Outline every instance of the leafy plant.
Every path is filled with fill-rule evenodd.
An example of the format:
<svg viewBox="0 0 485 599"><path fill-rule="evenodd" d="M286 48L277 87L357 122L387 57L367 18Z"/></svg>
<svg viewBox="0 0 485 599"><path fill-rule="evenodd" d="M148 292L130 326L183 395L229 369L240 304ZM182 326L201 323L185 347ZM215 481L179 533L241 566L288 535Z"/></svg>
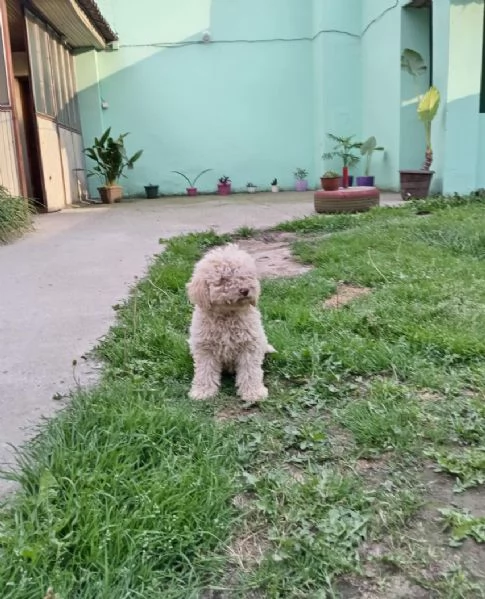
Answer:
<svg viewBox="0 0 485 599"><path fill-rule="evenodd" d="M250 187L256 187L256 185L250 182L248 182L247 185L248 189Z"/></svg>
<svg viewBox="0 0 485 599"><path fill-rule="evenodd" d="M329 152L324 153L322 157L325 160L329 160L337 157L341 159L344 167L350 167L355 165L360 161L360 157L355 152L355 150L360 149L363 143L352 141L355 136L349 136L347 137L339 136L329 133L328 137L335 142L333 150Z"/></svg>
<svg viewBox="0 0 485 599"><path fill-rule="evenodd" d="M440 102L440 92L435 86L431 86L425 94L420 96L420 100L417 109L418 117L423 123L425 128L426 146L425 159L421 170L429 171L432 163L433 155L431 141L431 124L437 113ZM415 80L427 71L427 67L423 58L419 53L411 49L407 48L403 52L401 56L401 68L410 74Z"/></svg>
<svg viewBox="0 0 485 599"><path fill-rule="evenodd" d="M277 186L278 184L277 178L274 178L271 183L272 186Z"/></svg>
<svg viewBox="0 0 485 599"><path fill-rule="evenodd" d="M220 180L218 180L221 185L228 185L231 183L231 179L227 176L223 176L218 179Z"/></svg>
<svg viewBox="0 0 485 599"><path fill-rule="evenodd" d="M326 171L323 175L322 178L327 179L332 179L340 177L340 176L337 172L329 170L330 171Z"/></svg>
<svg viewBox="0 0 485 599"><path fill-rule="evenodd" d="M294 173L295 178L298 180L303 180L307 177L308 173L308 171L304 169L300 168L297 168Z"/></svg>
<svg viewBox="0 0 485 599"><path fill-rule="evenodd" d="M485 484L485 447L476 447L463 449L458 453L431 452L428 454L437 461L436 471L441 472L445 472L456 475L458 479L454 488L454 492L462 492L467 489L480 485Z"/></svg>
<svg viewBox="0 0 485 599"><path fill-rule="evenodd" d="M473 539L478 543L485 543L485 517L475 517L468 511L460 511L448 508L444 508L439 510L448 529L451 529L451 535L450 546L460 546L467 537Z"/></svg>
<svg viewBox="0 0 485 599"><path fill-rule="evenodd" d="M375 137L371 136L364 142L362 144L360 148L361 155L366 157L365 177L370 175L370 167L371 163L372 155L374 151L382 151L385 149L381 146L377 146L377 142Z"/></svg>
<svg viewBox="0 0 485 599"><path fill-rule="evenodd" d="M184 173L176 170L172 171L171 172L175 173L183 177L188 183L190 188L195 188L195 186L199 178L206 173L212 170L213 169L204 169L192 180Z"/></svg>
<svg viewBox="0 0 485 599"><path fill-rule="evenodd" d="M96 164L91 171L88 172L88 176L98 175L103 179L106 186L111 186L116 185L119 180L124 174L125 169L132 169L136 161L141 157L143 150L139 150L132 156L128 158L124 144L124 141L128 133L122 134L116 139L111 136L111 127L109 127L98 140L95 136L94 144L90 147L84 149L84 153Z"/></svg>

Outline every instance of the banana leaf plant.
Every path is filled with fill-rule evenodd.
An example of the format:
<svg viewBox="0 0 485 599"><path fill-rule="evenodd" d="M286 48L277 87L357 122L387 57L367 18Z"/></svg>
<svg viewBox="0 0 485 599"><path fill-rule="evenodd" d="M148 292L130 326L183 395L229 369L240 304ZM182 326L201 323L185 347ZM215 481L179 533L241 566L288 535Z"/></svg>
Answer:
<svg viewBox="0 0 485 599"><path fill-rule="evenodd" d="M419 119L423 122L425 128L426 144L425 159L422 168L424 170L429 171L433 160L433 154L431 142L431 128L432 122L436 115L440 104L440 92L435 86L431 86L429 90L422 97L418 105L417 111Z"/></svg>
<svg viewBox="0 0 485 599"><path fill-rule="evenodd" d="M111 126L103 134L99 139L95 137L93 146L84 149L84 153L96 164L88 173L88 177L97 175L103 179L106 187L111 187L117 185L120 178L123 176L126 169L132 169L136 161L141 157L143 150L139 150L129 158L124 145L124 141L128 133L122 134L116 139L111 136Z"/></svg>
<svg viewBox="0 0 485 599"><path fill-rule="evenodd" d="M419 95L419 101L417 109L418 118L423 122L425 128L426 144L425 159L421 168L424 171L429 171L433 160L433 154L431 142L431 128L432 122L436 115L440 104L440 91L434 86L430 86L427 92ZM417 78L427 72L427 67L423 58L419 53L406 47L401 56L401 68L407 72L417 81Z"/></svg>
<svg viewBox="0 0 485 599"><path fill-rule="evenodd" d="M377 142L375 137L371 135L366 141L361 144L360 151L362 156L365 156L366 163L365 170L365 176L368 177L370 176L370 169L372 156L374 151L384 151L384 147L380 146L377 146Z"/></svg>

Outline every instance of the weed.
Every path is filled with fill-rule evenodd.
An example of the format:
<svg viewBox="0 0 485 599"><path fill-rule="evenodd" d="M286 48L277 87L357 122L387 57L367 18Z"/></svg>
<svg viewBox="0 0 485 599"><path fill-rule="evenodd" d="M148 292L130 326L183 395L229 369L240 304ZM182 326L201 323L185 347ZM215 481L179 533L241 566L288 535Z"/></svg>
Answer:
<svg viewBox="0 0 485 599"><path fill-rule="evenodd" d="M475 517L470 513L466 511L459 511L455 509L446 508L438 510L442 516L447 528L451 530L451 536L450 545L459 547L466 538L472 538L478 543L485 543L485 517Z"/></svg>

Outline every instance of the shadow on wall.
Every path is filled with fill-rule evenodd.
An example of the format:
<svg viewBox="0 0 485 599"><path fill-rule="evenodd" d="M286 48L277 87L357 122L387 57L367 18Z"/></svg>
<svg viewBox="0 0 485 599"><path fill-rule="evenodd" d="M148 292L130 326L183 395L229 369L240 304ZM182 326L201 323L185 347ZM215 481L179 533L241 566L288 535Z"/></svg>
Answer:
<svg viewBox="0 0 485 599"><path fill-rule="evenodd" d="M99 126L113 128L113 133L131 132L126 141L128 153L143 149L143 156L123 184L127 194L139 194L148 183L159 184L161 193L180 193L185 191L184 181L171 170L185 171L191 178L206 167L214 170L198 180L199 190L207 192L215 190L218 177L225 175L231 177L234 189L243 189L249 180L267 189L275 176L283 187L294 187L293 172L297 166L310 170L313 163L313 139L312 44L306 40L288 41L221 43L199 44L203 34L202 29L175 47L122 47L117 51L91 55L91 60L98 60L99 84L93 80L79 94L84 143L89 146L94 136L100 134ZM212 5L210 29L217 28L217 20L227 17L223 0L215 0ZM288 20L281 27L287 31L293 26L295 38L301 38L302 22L292 25ZM90 180L90 189L94 196L98 181ZM109 108L101 113L101 100L107 102ZM291 15L280 14L279 18L287 20ZM310 173L311 179L321 173Z"/></svg>

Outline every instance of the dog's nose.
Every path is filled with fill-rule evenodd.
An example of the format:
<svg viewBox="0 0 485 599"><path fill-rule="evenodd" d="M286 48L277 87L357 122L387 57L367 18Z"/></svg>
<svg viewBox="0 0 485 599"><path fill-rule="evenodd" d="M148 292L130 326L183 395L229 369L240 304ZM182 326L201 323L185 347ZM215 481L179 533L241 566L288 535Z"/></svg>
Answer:
<svg viewBox="0 0 485 599"><path fill-rule="evenodd" d="M249 289L245 288L239 290L240 295L244 296L242 297L247 297L249 293Z"/></svg>

